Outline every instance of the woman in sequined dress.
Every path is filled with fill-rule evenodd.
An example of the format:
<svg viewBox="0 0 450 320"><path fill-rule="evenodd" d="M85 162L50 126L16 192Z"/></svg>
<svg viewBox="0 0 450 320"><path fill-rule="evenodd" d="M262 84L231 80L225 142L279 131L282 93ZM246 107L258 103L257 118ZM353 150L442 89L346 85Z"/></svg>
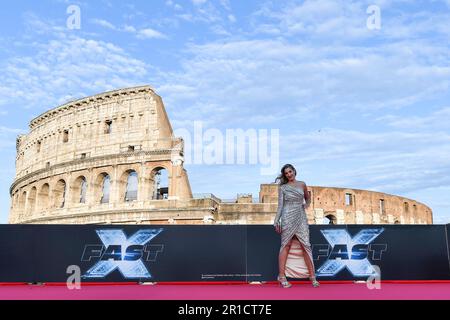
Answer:
<svg viewBox="0 0 450 320"><path fill-rule="evenodd" d="M281 234L281 245L279 255L279 273L277 279L284 288L288 288L291 286L286 277L295 278L309 278L314 287L318 287L320 283L316 280L309 235L309 227L305 210L309 207L311 200L305 183L295 179L297 173L295 168L290 164L286 164L281 168L281 173L275 181L279 181L278 196L278 208L274 223L275 230Z"/></svg>

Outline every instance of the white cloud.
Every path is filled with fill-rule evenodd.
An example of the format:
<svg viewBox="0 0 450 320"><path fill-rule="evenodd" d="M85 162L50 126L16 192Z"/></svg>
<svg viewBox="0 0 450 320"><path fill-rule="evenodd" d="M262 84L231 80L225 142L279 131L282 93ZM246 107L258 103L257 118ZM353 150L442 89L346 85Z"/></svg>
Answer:
<svg viewBox="0 0 450 320"><path fill-rule="evenodd" d="M439 12L431 11L431 7L424 6L417 10L409 10L410 6L414 1L403 1L395 4L391 1L327 0L320 1L306 0L301 3L291 2L280 9L274 7L272 2L267 2L257 11L253 14L252 23L254 34L264 34L275 29L279 30L284 38L301 38L305 40L313 40L319 43L323 42L330 43L356 43L366 41L377 43L380 39L385 41L415 39L423 35L427 37L431 34L435 37L443 37L444 42L449 37L450 31L448 24L450 13L446 11ZM367 25L367 20L369 16L366 11L369 5L377 4L381 10L381 30L368 30ZM363 42L366 47L368 42Z"/></svg>
<svg viewBox="0 0 450 320"><path fill-rule="evenodd" d="M189 13L184 13L182 14L177 14L176 17L182 20L190 22L193 22L195 19L193 15Z"/></svg>
<svg viewBox="0 0 450 320"><path fill-rule="evenodd" d="M93 23L100 26L113 30L117 30L117 28L111 23L105 20L99 19L92 19L92 23Z"/></svg>
<svg viewBox="0 0 450 320"><path fill-rule="evenodd" d="M287 37L303 35L309 39L313 38L316 39L325 38L332 41L337 41L363 38L368 36L372 33L366 27L366 21L367 17L366 10L367 6L361 1L328 0L318 1L307 0L300 4L296 3L290 3L285 6L281 10L272 8L273 4L269 2L263 5L254 15L255 31L264 33L264 29L259 28L261 18L267 20L262 22L263 25L269 23L278 29Z"/></svg>
<svg viewBox="0 0 450 320"><path fill-rule="evenodd" d="M13 152L15 151L16 141L16 137L21 134L25 134L27 130L21 129L13 128L2 126L0 126L0 150L3 154L3 156L7 156L9 152Z"/></svg>
<svg viewBox="0 0 450 320"><path fill-rule="evenodd" d="M441 130L450 130L450 107L445 107L437 110L429 114L422 116L405 116L387 115L377 118L378 122L384 123L392 127L399 129L414 130L412 131L423 130L430 130L434 131Z"/></svg>
<svg viewBox="0 0 450 320"><path fill-rule="evenodd" d="M175 10L179 11L183 9L183 8L180 4L176 3L172 2L174 1L168 0L170 1L166 1L166 5L174 9Z"/></svg>
<svg viewBox="0 0 450 320"><path fill-rule="evenodd" d="M137 34L137 38L142 39L152 39L150 38L162 39L167 38L165 35L160 32L150 28L146 28L146 29L139 30L139 31Z"/></svg>
<svg viewBox="0 0 450 320"><path fill-rule="evenodd" d="M220 0L220 3L224 9L225 8L227 11L231 11L231 7L230 2L229 0Z"/></svg>
<svg viewBox="0 0 450 320"><path fill-rule="evenodd" d="M180 14L176 14L175 17L182 20L192 23L201 23L209 25L222 24L225 19L227 19L227 16L223 16L223 13L210 2L203 1L200 6L200 4L194 7L194 12L187 12Z"/></svg>
<svg viewBox="0 0 450 320"><path fill-rule="evenodd" d="M213 117L218 124L232 122L240 125L253 116L255 108L269 114L291 113L291 118L301 122L325 114L329 117L335 117L352 112L374 114L378 117L382 110L405 109L422 101L447 93L450 86L450 71L447 67L430 64L432 57L444 57L447 49L443 46L420 41L385 45L380 45L374 48L355 48L351 46L324 46L318 47L308 43L295 44L280 40L227 40L201 45L191 45L182 63L182 71L160 74L161 92L171 104L181 109L191 98L175 92L165 92L167 88L183 86L197 93L190 106L221 105L225 107L224 112L206 109L205 118ZM188 118L194 117L197 113L185 113Z"/></svg>
<svg viewBox="0 0 450 320"><path fill-rule="evenodd" d="M0 133L1 135L6 134L24 134L26 131L22 129L10 128L2 126L0 126Z"/></svg>
<svg viewBox="0 0 450 320"><path fill-rule="evenodd" d="M29 55L18 56L8 59L1 64L2 82L0 89L4 98L0 101L4 106L18 104L27 108L32 108L41 112L57 106L69 99L77 98L91 94L121 87L143 84L147 83L147 78L149 66L140 60L132 58L126 51L114 44L107 42L82 38L78 36L68 35L58 31L53 31L52 26L46 25L48 41L30 43L28 47Z"/></svg>
<svg viewBox="0 0 450 320"><path fill-rule="evenodd" d="M136 33L137 31L135 27L129 25L125 25L123 29L125 32Z"/></svg>
<svg viewBox="0 0 450 320"><path fill-rule="evenodd" d="M327 128L314 132L295 132L283 136L282 153L291 153L293 161L301 164L320 163L328 163L321 173L312 173L318 181L326 186L334 183L351 187L362 187L385 192L402 193L420 189L434 188L444 185L450 185L450 176L446 173L450 171L450 163L447 158L450 153L450 134L443 132L432 132L428 133L420 132L408 133L397 131L377 133L370 133L349 129L347 130Z"/></svg>
<svg viewBox="0 0 450 320"><path fill-rule="evenodd" d="M144 29L138 30L133 26L129 25L125 25L122 27L118 27L109 22L105 20L99 19L92 19L91 21L92 23L108 29L120 32L125 32L135 34L138 39L165 39L168 37L167 36L160 32L150 28L146 28Z"/></svg>

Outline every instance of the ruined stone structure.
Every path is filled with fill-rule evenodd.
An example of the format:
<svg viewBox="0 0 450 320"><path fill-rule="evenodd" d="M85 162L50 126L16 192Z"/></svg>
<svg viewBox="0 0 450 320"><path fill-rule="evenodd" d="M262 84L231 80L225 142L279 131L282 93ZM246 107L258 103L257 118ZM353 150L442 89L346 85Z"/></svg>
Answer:
<svg viewBox="0 0 450 320"><path fill-rule="evenodd" d="M223 201L211 194L193 197L186 171L183 167L183 140L174 136L161 98L148 86L112 91L70 102L46 112L30 122L30 133L17 137L16 177L10 189L11 200L10 223L41 224L148 224L182 223L187 224L219 223L246 224L272 224L277 207L277 184L262 184L258 202L254 202L251 194L239 195L234 202ZM309 187L313 201L308 213L309 223L375 223L432 223L432 212L430 208L413 200L381 193L360 190L319 187ZM167 174L167 181L162 181L163 173Z"/></svg>
<svg viewBox="0 0 450 320"><path fill-rule="evenodd" d="M192 194L187 175L183 165L183 140L175 138L161 98L148 86L109 92L71 102L44 113L30 122L30 134L17 137L16 178L10 189L12 200L10 223L103 223L108 222L137 223L147 219L150 214L155 221L166 222L168 218L181 216L179 207L183 207L183 219L203 220L206 205L190 201ZM163 170L167 171L168 180L165 187L157 182Z"/></svg>
<svg viewBox="0 0 450 320"><path fill-rule="evenodd" d="M421 224L433 224L432 211L430 208L423 204L414 200L394 195L378 192L364 190L329 187L311 186L307 186L311 197L311 206L307 211L309 223L314 224ZM277 202L278 186L274 184L262 184L260 194L260 202Z"/></svg>

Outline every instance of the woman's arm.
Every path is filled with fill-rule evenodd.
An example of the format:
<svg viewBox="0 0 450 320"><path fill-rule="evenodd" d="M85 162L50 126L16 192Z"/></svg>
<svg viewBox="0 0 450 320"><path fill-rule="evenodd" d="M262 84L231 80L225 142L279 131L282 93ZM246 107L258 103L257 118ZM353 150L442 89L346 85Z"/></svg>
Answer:
<svg viewBox="0 0 450 320"><path fill-rule="evenodd" d="M303 188L305 201L306 203L304 207L306 209L310 206L311 202L311 198L307 188L306 183L303 182Z"/></svg>
<svg viewBox="0 0 450 320"><path fill-rule="evenodd" d="M281 217L281 214L284 203L284 199L283 194L281 187L281 185L279 185L278 188L278 207L276 216L274 221L274 225L276 225L278 224Z"/></svg>

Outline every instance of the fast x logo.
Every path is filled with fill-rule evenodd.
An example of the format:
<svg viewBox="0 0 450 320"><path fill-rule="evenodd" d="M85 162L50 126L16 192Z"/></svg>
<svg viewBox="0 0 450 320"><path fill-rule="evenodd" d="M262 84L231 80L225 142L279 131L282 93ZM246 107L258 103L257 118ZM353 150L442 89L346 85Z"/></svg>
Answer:
<svg viewBox="0 0 450 320"><path fill-rule="evenodd" d="M142 258L146 261L155 261L157 254L163 250L163 245L147 245L151 240L164 230L163 229L147 229L139 230L128 239L122 229L107 229L95 230L103 245L86 245L82 257L82 261L90 261L94 258L98 258L99 261L84 274L82 278L103 278L115 270L118 269L125 278L151 278L151 274L144 264Z"/></svg>
<svg viewBox="0 0 450 320"><path fill-rule="evenodd" d="M316 261L321 256L325 256L328 258L322 266L317 269L317 276L334 276L339 272L346 268L356 277L364 277L378 274L376 270L368 260L368 251L372 252L372 260L380 260L383 251L387 250L387 244L369 244L385 230L382 228L373 228L362 230L352 238L349 234L346 229L332 229L320 230L330 245L315 245L313 248L313 254Z"/></svg>

